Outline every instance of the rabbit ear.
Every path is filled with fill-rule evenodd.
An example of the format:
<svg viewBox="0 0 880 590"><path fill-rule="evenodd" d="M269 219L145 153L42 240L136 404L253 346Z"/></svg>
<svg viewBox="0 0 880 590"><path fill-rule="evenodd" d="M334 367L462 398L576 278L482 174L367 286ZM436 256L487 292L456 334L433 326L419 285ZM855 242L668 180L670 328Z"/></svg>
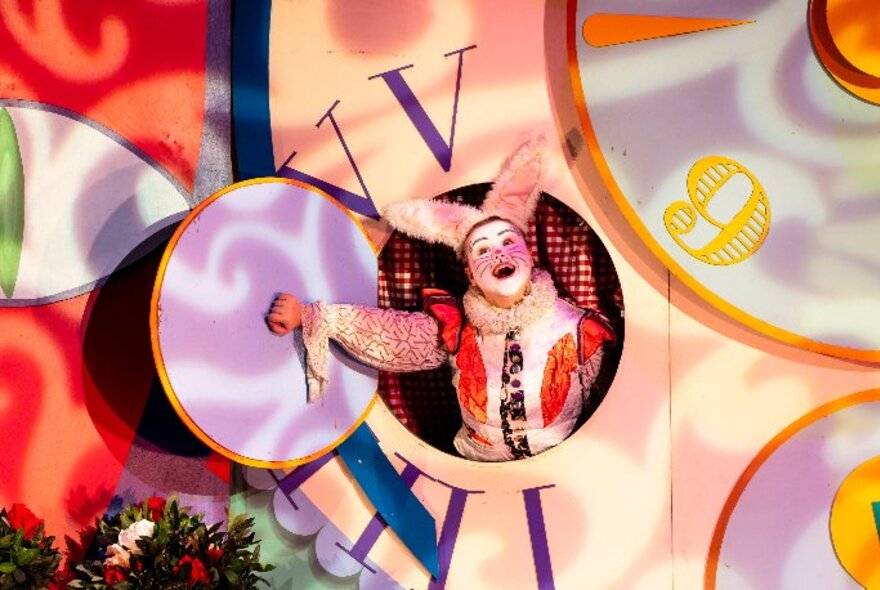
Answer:
<svg viewBox="0 0 880 590"><path fill-rule="evenodd" d="M412 237L434 243L445 244L457 250L472 227L486 217L481 211L471 206L425 199L413 200L390 204L383 210L382 214L394 228Z"/></svg>
<svg viewBox="0 0 880 590"><path fill-rule="evenodd" d="M508 159L497 176L480 209L461 204L424 199L419 199L389 204L383 209L382 214L394 228L412 237L433 243L445 244L457 250L475 225L491 217L498 217L514 224L526 232L541 193L542 170L545 141L543 136L539 136L520 146Z"/></svg>
<svg viewBox="0 0 880 590"><path fill-rule="evenodd" d="M524 229L528 228L528 223L534 213L541 191L543 156L545 141L543 136L539 136L520 146L508 159L501 169L481 208L487 216L496 216L510 221Z"/></svg>

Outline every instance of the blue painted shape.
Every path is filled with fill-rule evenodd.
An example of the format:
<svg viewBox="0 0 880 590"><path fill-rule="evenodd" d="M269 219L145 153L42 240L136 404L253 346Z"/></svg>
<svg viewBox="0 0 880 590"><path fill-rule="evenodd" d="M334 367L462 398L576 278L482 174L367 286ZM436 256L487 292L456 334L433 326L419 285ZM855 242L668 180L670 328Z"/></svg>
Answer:
<svg viewBox="0 0 880 590"><path fill-rule="evenodd" d="M379 447L375 436L364 422L350 437L337 447L337 451L377 512L411 552L435 579L439 577L439 562L436 538L436 525L434 519L410 489L408 483L404 481Z"/></svg>
<svg viewBox="0 0 880 590"><path fill-rule="evenodd" d="M271 8L271 0L234 1L233 16L232 62L232 96L233 132L236 170L238 180L274 175L275 171L271 131L268 90L269 78L268 60L269 56L269 31Z"/></svg>

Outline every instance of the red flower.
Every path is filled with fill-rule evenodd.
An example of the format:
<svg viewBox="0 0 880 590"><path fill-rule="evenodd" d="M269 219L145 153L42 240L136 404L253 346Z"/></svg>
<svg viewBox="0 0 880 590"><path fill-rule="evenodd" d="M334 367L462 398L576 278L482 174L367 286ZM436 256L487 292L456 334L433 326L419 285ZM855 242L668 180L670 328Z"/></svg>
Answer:
<svg viewBox="0 0 880 590"><path fill-rule="evenodd" d="M15 502L7 513L7 519L10 525L16 530L23 529L23 534L24 538L30 540L36 533L38 527L44 522L38 518L23 504Z"/></svg>
<svg viewBox="0 0 880 590"><path fill-rule="evenodd" d="M112 585L121 581L125 580L126 575L123 571L118 568L114 567L108 567L104 573L104 580L107 585Z"/></svg>
<svg viewBox="0 0 880 590"><path fill-rule="evenodd" d="M223 557L224 554L223 549L217 546L212 542L208 547L206 552L208 560L212 565L216 565Z"/></svg>
<svg viewBox="0 0 880 590"><path fill-rule="evenodd" d="M172 573L177 574L185 564L189 564L190 568L189 577L187 581L190 587L200 583L206 585L210 583L210 578L207 570L202 561L198 557L194 558L188 555L180 559L177 565L173 568Z"/></svg>
<svg viewBox="0 0 880 590"><path fill-rule="evenodd" d="M150 519L155 522L157 522L163 518L166 503L166 499L159 497L150 497L147 501L147 507L150 512Z"/></svg>

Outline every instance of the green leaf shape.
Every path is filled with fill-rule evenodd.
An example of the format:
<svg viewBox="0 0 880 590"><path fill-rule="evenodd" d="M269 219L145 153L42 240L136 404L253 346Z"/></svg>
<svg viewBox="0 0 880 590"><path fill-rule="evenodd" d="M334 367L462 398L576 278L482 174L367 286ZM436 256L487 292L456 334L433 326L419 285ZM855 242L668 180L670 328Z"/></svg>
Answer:
<svg viewBox="0 0 880 590"><path fill-rule="evenodd" d="M16 554L16 560L18 564L22 566L27 565L34 561L40 554L39 549L35 548L25 549Z"/></svg>
<svg viewBox="0 0 880 590"><path fill-rule="evenodd" d="M21 257L25 218L24 187L24 174L16 131L11 116L6 108L0 108L0 286L7 298L12 296L17 280Z"/></svg>

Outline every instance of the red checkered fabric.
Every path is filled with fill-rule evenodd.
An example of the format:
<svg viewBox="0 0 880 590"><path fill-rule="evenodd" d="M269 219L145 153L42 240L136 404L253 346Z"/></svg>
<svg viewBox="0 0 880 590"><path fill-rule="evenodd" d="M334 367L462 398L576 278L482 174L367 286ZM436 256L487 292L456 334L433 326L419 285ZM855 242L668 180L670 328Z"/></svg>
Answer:
<svg viewBox="0 0 880 590"><path fill-rule="evenodd" d="M536 265L550 272L561 296L581 307L596 309L609 319L618 332L618 354L607 355L610 375L615 371L622 339L622 322L623 302L619 283L608 253L596 235L579 215L554 198L543 194L529 228L527 241ZM394 232L379 255L379 306L413 311L422 310L421 290L428 287L444 289L460 297L469 288L463 267L450 247L431 244ZM407 428L427 442L443 450L453 453L452 440L461 423L460 413L452 386L450 370L445 367L436 370L401 374L379 372L379 392L393 413ZM478 206L491 186L484 184L468 187L441 198Z"/></svg>

